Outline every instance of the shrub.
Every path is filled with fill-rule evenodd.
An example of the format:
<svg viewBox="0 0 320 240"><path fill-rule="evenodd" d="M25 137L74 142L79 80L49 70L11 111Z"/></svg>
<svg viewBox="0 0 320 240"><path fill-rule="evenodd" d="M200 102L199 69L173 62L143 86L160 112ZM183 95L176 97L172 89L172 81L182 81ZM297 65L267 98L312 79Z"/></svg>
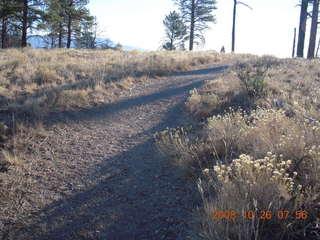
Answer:
<svg viewBox="0 0 320 240"><path fill-rule="evenodd" d="M266 96L266 94L267 88L266 90L267 85L265 80L268 69L266 66L253 66L249 64L239 64L237 67L237 75L241 82L247 94L250 98L258 98Z"/></svg>

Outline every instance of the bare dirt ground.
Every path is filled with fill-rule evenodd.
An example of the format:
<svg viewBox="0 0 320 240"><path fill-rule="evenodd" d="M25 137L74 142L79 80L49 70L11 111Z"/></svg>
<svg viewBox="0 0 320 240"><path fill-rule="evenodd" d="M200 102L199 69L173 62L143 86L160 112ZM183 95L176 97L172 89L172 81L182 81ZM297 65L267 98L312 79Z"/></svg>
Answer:
<svg viewBox="0 0 320 240"><path fill-rule="evenodd" d="M7 223L11 230L4 234L3 239L104 239L108 240L127 239L176 239L193 239L192 214L200 202L196 187L185 179L177 170L170 165L170 160L160 155L155 146L153 138L154 133L167 127L173 127L188 123L188 116L183 109L183 104L190 90L201 85L204 80L213 79L226 68L223 64L202 67L197 70L172 74L168 77L149 79L145 82L137 85L129 94L112 103L76 112L68 112L50 115L47 136L39 142L38 164L29 164L24 171L30 181L30 193L27 198L25 208L33 209L28 215L17 219L17 223Z"/></svg>

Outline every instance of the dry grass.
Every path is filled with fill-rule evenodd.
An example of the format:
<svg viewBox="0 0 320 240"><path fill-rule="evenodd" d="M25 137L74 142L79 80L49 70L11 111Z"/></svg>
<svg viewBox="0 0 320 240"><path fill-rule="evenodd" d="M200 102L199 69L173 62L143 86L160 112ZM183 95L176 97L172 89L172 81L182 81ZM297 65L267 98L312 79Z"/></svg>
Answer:
<svg viewBox="0 0 320 240"><path fill-rule="evenodd" d="M27 49L14 49L0 50L0 109L1 115L0 120L4 127L9 126L10 130L5 132L0 128L0 143L5 141L17 132L16 123L22 122L27 123L41 122L46 115L51 112L75 111L84 108L88 108L100 104L106 104L117 99L120 95L130 91L135 85L144 81L150 76L163 75L179 70L185 70L196 65L213 63L234 58L234 55L221 55L214 52L149 52L102 50L67 50L63 49L45 50Z"/></svg>
<svg viewBox="0 0 320 240"><path fill-rule="evenodd" d="M319 60L310 61L300 60L281 60L270 57L264 57L239 63L222 77L207 82L199 89L193 90L186 104L187 109L195 118L205 120L204 124L184 132L178 129L170 129L158 134L156 139L161 149L176 158L176 162L194 176L200 179L198 185L205 205L199 215L199 220L202 227L201 234L203 239L312 239L319 239L320 189L319 173L320 167L320 130L319 99L320 79ZM242 217L243 211L255 211L259 213L269 211L273 214L271 219L246 219ZM216 210L233 211L240 217L236 219L225 217L221 219L213 219L212 214ZM309 212L307 219L297 219L295 214L301 210ZM277 219L277 213L282 210L289 211L289 217L285 219Z"/></svg>
<svg viewBox="0 0 320 240"><path fill-rule="evenodd" d="M37 192L37 196L33 196L38 190L36 186L40 184L34 182L34 174L45 175L44 161L54 165L55 161L48 161L39 158L43 156L53 159L50 145L43 147L50 138L46 129L45 117L51 112L78 111L84 108L90 108L98 105L107 104L129 94L132 88L139 84L147 84L148 78L167 74L171 72L187 70L202 64L211 64L236 58L236 55L221 55L214 52L149 52L101 50L67 50L63 49L45 50L26 49L14 49L0 50L0 206L1 210L0 231L0 238L5 239L11 228L14 224L25 221L28 210L40 208L48 197Z"/></svg>
<svg viewBox="0 0 320 240"><path fill-rule="evenodd" d="M101 104L106 104L113 101L131 90L135 85L145 81L151 76L164 75L174 71L185 70L197 65L219 62L235 58L235 55L221 55L214 52L150 52L102 50L67 50L63 49L45 50L23 49L14 49L0 50L0 121L3 127L9 126L9 131L0 128L0 148L6 151L0 158L13 159L13 150L25 145L17 140L15 144L7 141L15 135L20 136L16 132L23 131L16 125L23 122L22 129L32 124L31 128L35 128L48 114L52 112L75 111Z"/></svg>
<svg viewBox="0 0 320 240"><path fill-rule="evenodd" d="M89 106L87 105L106 103L114 99L119 92L129 89L135 84L135 80L139 81L146 76L164 75L174 71L185 70L197 65L218 62L235 58L235 55L221 55L214 52L149 52L101 50L70 50L58 49L52 50L11 49L1 50L0 63L0 110L9 109L28 118L40 118L50 111L58 111Z"/></svg>

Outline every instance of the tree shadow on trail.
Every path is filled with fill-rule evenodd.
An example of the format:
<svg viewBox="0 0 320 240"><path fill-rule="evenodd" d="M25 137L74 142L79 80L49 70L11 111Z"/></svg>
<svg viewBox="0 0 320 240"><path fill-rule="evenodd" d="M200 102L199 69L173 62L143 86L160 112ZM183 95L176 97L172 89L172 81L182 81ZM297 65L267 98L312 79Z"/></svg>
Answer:
<svg viewBox="0 0 320 240"><path fill-rule="evenodd" d="M172 168L168 162L155 149L154 142L150 139L130 149L104 161L92 175L95 179L99 179L98 183L85 191L76 193L72 196L52 204L37 214L43 216L33 225L25 229L29 234L40 233L37 237L33 235L32 239L108 239L112 240L139 239L156 239L187 239L187 234L189 230L193 212L200 203L200 197L197 192L196 187L189 184L177 173L177 169ZM179 122L178 116L182 113L181 103L169 110L163 120L156 126L152 127L152 132L164 129L166 127L176 127ZM106 174L110 173L110 169L119 169L120 171L110 178L105 178ZM44 222L47 229L40 229Z"/></svg>

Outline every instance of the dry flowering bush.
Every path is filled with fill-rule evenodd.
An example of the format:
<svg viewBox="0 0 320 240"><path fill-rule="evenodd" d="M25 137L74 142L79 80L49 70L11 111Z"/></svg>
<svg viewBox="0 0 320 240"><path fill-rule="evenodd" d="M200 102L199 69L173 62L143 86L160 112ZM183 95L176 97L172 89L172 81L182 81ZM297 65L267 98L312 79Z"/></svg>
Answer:
<svg viewBox="0 0 320 240"><path fill-rule="evenodd" d="M280 233L273 239L317 239L315 233L320 231L318 216L320 212L320 182L319 177L320 163L319 126L312 122L288 117L284 110L258 109L248 113L241 111L230 111L224 115L214 116L208 119L206 131L213 146L212 151L216 152L216 158L212 161L215 165L202 171L205 177L199 187L204 203L204 210L201 217L203 233L207 239L224 239L218 236L226 236L232 239L249 239L258 235L258 239L271 239L269 233L274 232ZM307 220L303 222L292 217L285 220L275 219L262 222L260 218L250 222L240 219L230 224L230 220L220 221L213 221L210 217L213 210L220 210L232 209L241 212L251 210L270 211L276 214L279 210L284 209L292 213L303 209L308 212L309 216ZM230 161L234 155L239 157Z"/></svg>
<svg viewBox="0 0 320 240"><path fill-rule="evenodd" d="M320 143L320 127L311 122L298 119L291 118L287 116L284 110L264 109L259 109L253 110L249 113L241 110L235 111L231 109L223 115L218 115L208 118L205 130L207 137L214 147L213 151L215 151L218 158L223 158L226 162L244 153L249 154L255 158L259 158L265 156L270 151L279 155L282 154L286 159L291 159L295 162L300 160L305 154L307 148Z"/></svg>
<svg viewBox="0 0 320 240"><path fill-rule="evenodd" d="M203 199L204 207L200 215L200 220L202 228L202 234L205 239L271 239L317 239L314 233L319 230L318 226L319 220L317 217L320 211L315 203L320 201L316 194L319 190L319 180L309 175L309 178L313 178L313 187L307 182L299 180L298 172L293 170L293 161L284 159L283 156L278 156L270 152L264 158L258 159L254 159L248 155L242 154L238 159L234 159L230 164L217 164L211 169L203 169L204 177L199 181L198 186ZM213 219L213 211L234 211L238 217L236 218ZM268 218L247 218L245 212L252 211L257 215L261 216L263 212L269 212L273 215ZM308 218L300 221L295 215L297 211L301 211L302 209L308 213ZM288 218L279 218L279 211L288 211ZM319 170L319 163L312 165ZM313 153L315 153L315 148L312 149ZM319 158L319 151L317 155Z"/></svg>
<svg viewBox="0 0 320 240"><path fill-rule="evenodd" d="M280 185L288 191L289 194L295 191L294 186L294 179L297 175L297 172L294 172L292 177L289 176L289 170L292 164L291 160L284 161L281 157L274 156L270 151L265 158L254 160L248 155L243 154L239 156L239 159L234 159L230 165L220 164L214 166L214 170L216 174L219 181L223 183L236 182L240 185L243 184L250 186L255 185L258 183L262 183L266 179L270 179L270 181L276 183L274 184ZM301 190L302 186L298 185L296 189Z"/></svg>

